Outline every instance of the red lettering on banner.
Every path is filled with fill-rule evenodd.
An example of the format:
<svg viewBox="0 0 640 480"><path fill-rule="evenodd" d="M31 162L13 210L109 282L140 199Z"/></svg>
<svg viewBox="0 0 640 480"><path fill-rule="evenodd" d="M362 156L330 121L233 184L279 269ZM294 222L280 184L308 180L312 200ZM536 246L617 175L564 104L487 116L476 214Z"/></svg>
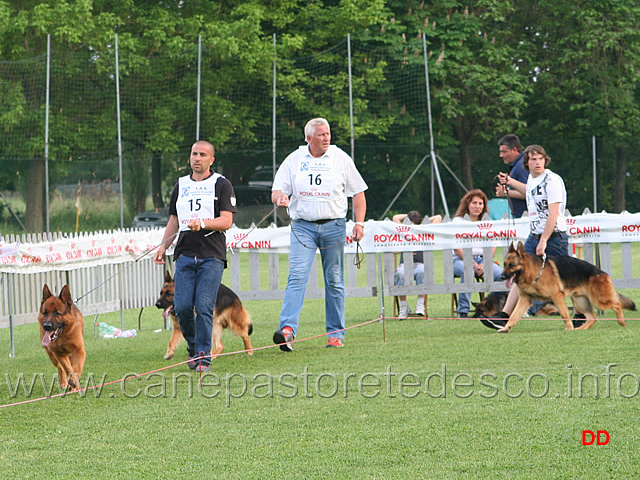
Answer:
<svg viewBox="0 0 640 480"><path fill-rule="evenodd" d="M11 256L0 257L0 262L3 264L17 264L17 260L15 256L11 255Z"/></svg>
<svg viewBox="0 0 640 480"><path fill-rule="evenodd" d="M109 246L106 248L107 254L108 255L114 255L118 254L122 252L122 248L120 245L117 245L113 246Z"/></svg>
<svg viewBox="0 0 640 480"><path fill-rule="evenodd" d="M379 235L374 235L374 242L378 243L393 242L402 242L402 238L400 235L396 234L391 235L389 234L377 234Z"/></svg>
<svg viewBox="0 0 640 480"><path fill-rule="evenodd" d="M21 259L21 263L24 264L39 263L42 261L41 257L37 256L30 255L28 256L23 256Z"/></svg>
<svg viewBox="0 0 640 480"><path fill-rule="evenodd" d="M79 250L74 250L70 251L66 251L65 254L67 260L77 260L82 258L82 252Z"/></svg>
<svg viewBox="0 0 640 480"><path fill-rule="evenodd" d="M430 233L423 233L415 235L413 234L409 234L405 235L405 241L411 242L430 241L434 241L435 239L435 235Z"/></svg>
<svg viewBox="0 0 640 480"><path fill-rule="evenodd" d="M569 234L572 235L590 234L595 233L599 233L600 231L600 227L598 226L592 226L590 227L573 227L569 228Z"/></svg>
<svg viewBox="0 0 640 480"><path fill-rule="evenodd" d="M48 263L54 263L62 261L62 255L59 253L55 253L53 254L47 254L45 257L45 261Z"/></svg>
<svg viewBox="0 0 640 480"><path fill-rule="evenodd" d="M264 241L248 242L241 242L240 247L241 248L251 249L270 248L271 246L271 241L269 240L262 240Z"/></svg>
<svg viewBox="0 0 640 480"><path fill-rule="evenodd" d="M227 248L255 249L267 249L271 248L271 240L263 240L259 241L249 242L251 241L231 242L227 243Z"/></svg>
<svg viewBox="0 0 640 480"><path fill-rule="evenodd" d="M456 239L481 239L482 237L482 233L480 232L476 232L472 233L456 233L455 236Z"/></svg>
<svg viewBox="0 0 640 480"><path fill-rule="evenodd" d="M627 232L635 232L640 231L640 225L623 225L621 230L626 233Z"/></svg>
<svg viewBox="0 0 640 480"><path fill-rule="evenodd" d="M511 230L489 231L485 234L487 238L514 238L518 235L515 229Z"/></svg>
<svg viewBox="0 0 640 480"><path fill-rule="evenodd" d="M87 253L87 257L97 257L102 256L102 248L98 247L98 248L89 249L85 252Z"/></svg>

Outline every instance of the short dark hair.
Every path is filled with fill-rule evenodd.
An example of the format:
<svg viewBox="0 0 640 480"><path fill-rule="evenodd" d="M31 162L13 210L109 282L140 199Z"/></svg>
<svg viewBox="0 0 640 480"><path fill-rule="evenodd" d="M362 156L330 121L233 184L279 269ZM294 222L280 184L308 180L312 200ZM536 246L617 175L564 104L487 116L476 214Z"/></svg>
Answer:
<svg viewBox="0 0 640 480"><path fill-rule="evenodd" d="M408 212L407 216L412 223L418 225L422 224L423 218L423 217L418 211L414 210L409 212Z"/></svg>
<svg viewBox="0 0 640 480"><path fill-rule="evenodd" d="M210 142L205 140L199 140L195 142L192 147L196 145L202 145L207 147L210 148L212 156L215 156L215 149L214 145Z"/></svg>
<svg viewBox="0 0 640 480"><path fill-rule="evenodd" d="M523 149L522 145L518 136L514 134L507 134L498 141L498 146L503 145L511 149L515 149L520 153Z"/></svg>

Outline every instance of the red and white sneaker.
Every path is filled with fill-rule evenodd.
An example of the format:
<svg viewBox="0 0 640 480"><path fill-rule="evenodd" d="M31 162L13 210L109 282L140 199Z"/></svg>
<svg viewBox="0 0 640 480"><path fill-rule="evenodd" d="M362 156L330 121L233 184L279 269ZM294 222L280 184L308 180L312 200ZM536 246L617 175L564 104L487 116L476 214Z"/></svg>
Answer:
<svg viewBox="0 0 640 480"><path fill-rule="evenodd" d="M326 346L327 348L336 347L340 347L338 348L344 347L343 340L339 338L335 337L328 337L328 342Z"/></svg>
<svg viewBox="0 0 640 480"><path fill-rule="evenodd" d="M293 350L293 346L292 343L294 339L293 331L291 327L286 326L278 330L274 333L273 338L274 343L279 345L282 351L289 352Z"/></svg>

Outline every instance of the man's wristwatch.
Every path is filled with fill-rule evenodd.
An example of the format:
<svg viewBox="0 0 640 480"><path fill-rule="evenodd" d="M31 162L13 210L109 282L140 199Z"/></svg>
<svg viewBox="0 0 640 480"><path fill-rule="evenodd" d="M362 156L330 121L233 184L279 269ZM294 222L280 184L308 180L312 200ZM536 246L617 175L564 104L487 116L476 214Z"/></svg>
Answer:
<svg viewBox="0 0 640 480"><path fill-rule="evenodd" d="M204 220L201 219L200 221L200 225L201 229L205 230L203 229L205 229L205 225Z"/></svg>
<svg viewBox="0 0 640 480"><path fill-rule="evenodd" d="M364 222L355 222L355 225L358 225L364 228L364 224L365 226Z"/></svg>

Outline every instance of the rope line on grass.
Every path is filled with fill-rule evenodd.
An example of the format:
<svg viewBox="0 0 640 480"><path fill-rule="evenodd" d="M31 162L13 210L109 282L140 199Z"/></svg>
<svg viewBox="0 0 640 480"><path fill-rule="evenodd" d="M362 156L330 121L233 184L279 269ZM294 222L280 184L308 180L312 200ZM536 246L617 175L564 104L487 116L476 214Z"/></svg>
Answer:
<svg viewBox="0 0 640 480"><path fill-rule="evenodd" d="M86 394L86 392L107 386L122 383L128 380L132 380L170 369L186 364L190 361L197 361L206 358L213 358L238 354L279 347L282 344L274 344L255 348L248 350L247 349L230 352L224 352L214 356L210 354L197 357L153 370L144 373L127 376L126 378L119 379L97 385L94 385L81 390L69 391L47 396L35 398L9 404L0 405L0 409L28 404L40 401L62 397L74 394ZM289 343L298 343L357 328L381 321L381 316L376 318L359 324L325 333L294 340ZM202 377L202 372L200 372L200 380Z"/></svg>
<svg viewBox="0 0 640 480"><path fill-rule="evenodd" d="M481 320L485 317L469 317L465 318L453 317L429 317L425 320L447 320L466 321ZM530 316L528 317L523 317L518 321L525 321L529 320L540 321L546 321L550 320L555 321L563 321L563 317L556 316L544 317ZM422 316L411 316L400 319L399 317L380 317L387 320L398 320L402 321L410 319L420 320ZM595 319L599 322L604 321L616 321L619 319L613 318L600 318L596 317ZM632 321L640 320L640 318L631 318L625 317L623 320L627 322ZM509 320L506 318L486 317L487 318L502 320ZM574 320L573 318L569 318L569 320Z"/></svg>

